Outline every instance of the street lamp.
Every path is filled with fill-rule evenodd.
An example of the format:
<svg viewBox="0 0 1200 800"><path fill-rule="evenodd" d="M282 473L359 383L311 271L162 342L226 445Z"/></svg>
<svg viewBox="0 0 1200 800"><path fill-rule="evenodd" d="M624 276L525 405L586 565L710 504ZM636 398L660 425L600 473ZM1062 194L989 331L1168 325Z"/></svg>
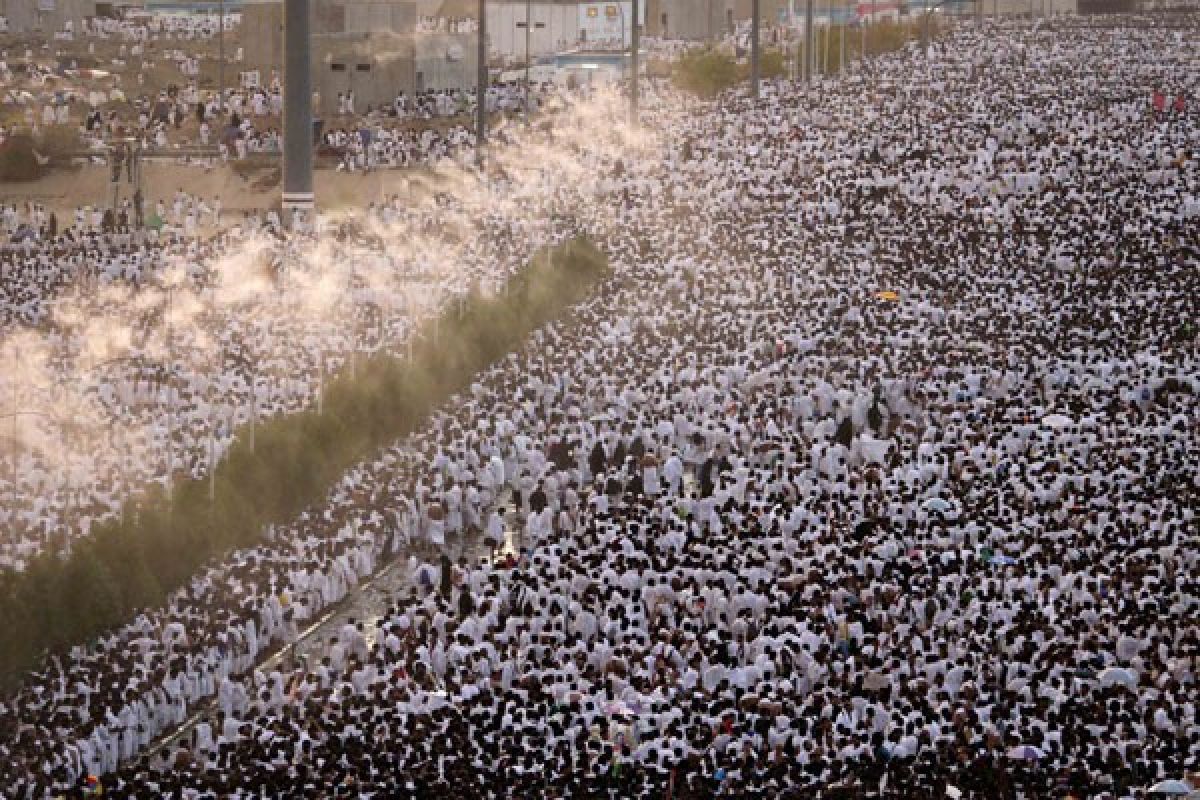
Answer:
<svg viewBox="0 0 1200 800"><path fill-rule="evenodd" d="M53 412L19 408L14 405L13 409L0 414L0 420L12 420L11 432L1 437L10 441L11 448L10 473L10 525L13 541L17 541L16 515L19 505L19 463L21 451L21 440L18 429L18 420L23 417L31 417L51 421L58 427L60 438L66 440L68 431L75 430L78 426L76 421L69 415L61 416ZM14 401L19 403L16 391L14 391ZM68 493L72 487L68 486Z"/></svg>
<svg viewBox="0 0 1200 800"><path fill-rule="evenodd" d="M804 62L803 77L806 84L811 83L815 65L814 40L814 0L806 0L805 11L804 44Z"/></svg>
<svg viewBox="0 0 1200 800"><path fill-rule="evenodd" d="M530 40L532 28L544 29L545 24L540 22L531 23L531 0L526 0L525 15L525 22L517 22L516 26L525 30L525 70L524 102L526 123L529 124L530 114Z"/></svg>
<svg viewBox="0 0 1200 800"><path fill-rule="evenodd" d="M760 55L760 0L752 0L751 46L752 88L753 98L758 99L760 95L761 64Z"/></svg>
<svg viewBox="0 0 1200 800"><path fill-rule="evenodd" d="M928 50L930 39L930 18L933 13L947 4L951 0L937 0L936 2L930 3L926 3L923 15L922 36L922 41L923 49L928 56Z"/></svg>
<svg viewBox="0 0 1200 800"><path fill-rule="evenodd" d="M225 107L225 32L225 0L219 0L218 8L219 20L218 46L219 50L218 63L218 109L220 117L224 121Z"/></svg>
<svg viewBox="0 0 1200 800"><path fill-rule="evenodd" d="M176 405L172 389L178 394L179 388L178 376L173 367L173 357L174 349L171 345L167 364L162 365L161 373L154 378L154 400L166 394L167 419L166 440L164 447L166 462L166 482L165 487L169 493L174 482L175 464L173 446L173 437L177 426L175 421ZM123 429L119 422L110 426L110 433L117 435L112 448L120 467L120 493L124 494L129 482L125 466L129 456L123 443ZM108 367L121 364L133 364L152 367L154 363L146 356L139 354L130 354L110 358L92 363L87 366L88 372L98 373Z"/></svg>
<svg viewBox="0 0 1200 800"><path fill-rule="evenodd" d="M640 53L639 0L632 0L631 53L631 63L632 75L630 103L631 124L637 125L638 121L639 93L640 88L639 84L640 76L639 59Z"/></svg>
<svg viewBox="0 0 1200 800"><path fill-rule="evenodd" d="M486 106L487 90L489 81L487 39L486 28L486 0L479 0L478 8L477 45L476 128L476 167L483 168L483 152L487 131L486 119L487 111Z"/></svg>

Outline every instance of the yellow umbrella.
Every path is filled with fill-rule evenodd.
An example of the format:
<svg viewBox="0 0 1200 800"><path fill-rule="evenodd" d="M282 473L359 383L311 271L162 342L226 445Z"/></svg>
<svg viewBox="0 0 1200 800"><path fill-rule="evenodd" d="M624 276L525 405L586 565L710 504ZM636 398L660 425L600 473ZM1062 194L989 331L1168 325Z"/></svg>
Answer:
<svg viewBox="0 0 1200 800"><path fill-rule="evenodd" d="M899 296L897 292L890 290L885 290L876 292L876 296L881 300L894 301L898 300Z"/></svg>

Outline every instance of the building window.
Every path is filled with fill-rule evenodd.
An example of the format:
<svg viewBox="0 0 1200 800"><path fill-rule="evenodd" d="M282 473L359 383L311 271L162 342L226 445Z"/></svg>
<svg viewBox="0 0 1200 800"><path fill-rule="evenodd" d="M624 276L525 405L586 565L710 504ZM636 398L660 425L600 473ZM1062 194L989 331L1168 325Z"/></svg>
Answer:
<svg viewBox="0 0 1200 800"><path fill-rule="evenodd" d="M331 63L331 71L336 72L342 72L346 71L346 65L342 63Z"/></svg>
<svg viewBox="0 0 1200 800"><path fill-rule="evenodd" d="M371 71L371 64L357 64L355 69L359 72L367 72Z"/></svg>

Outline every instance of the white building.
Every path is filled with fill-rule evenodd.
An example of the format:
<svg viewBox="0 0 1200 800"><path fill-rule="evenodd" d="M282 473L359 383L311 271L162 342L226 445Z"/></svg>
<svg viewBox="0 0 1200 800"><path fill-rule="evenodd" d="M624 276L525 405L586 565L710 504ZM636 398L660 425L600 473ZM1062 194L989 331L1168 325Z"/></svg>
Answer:
<svg viewBox="0 0 1200 800"><path fill-rule="evenodd" d="M526 52L526 18L530 21L528 48L531 58L580 48L591 49L619 49L627 47L632 35L632 2L628 0L489 0L487 8L487 31L491 58L510 63L524 62ZM644 25L646 17L644 0L640 4L640 16Z"/></svg>
<svg viewBox="0 0 1200 800"><path fill-rule="evenodd" d="M68 21L72 22L75 30L79 31L82 20L96 15L96 0L0 0L0 15L6 19L8 32L19 34L38 32L49 35L62 30Z"/></svg>

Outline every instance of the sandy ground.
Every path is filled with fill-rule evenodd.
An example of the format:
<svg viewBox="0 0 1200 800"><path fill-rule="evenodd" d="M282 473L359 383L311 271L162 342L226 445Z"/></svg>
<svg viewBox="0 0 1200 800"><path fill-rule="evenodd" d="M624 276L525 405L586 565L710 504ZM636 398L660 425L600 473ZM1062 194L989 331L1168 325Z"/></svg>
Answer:
<svg viewBox="0 0 1200 800"><path fill-rule="evenodd" d="M279 203L281 189L279 184L264 186L260 178L268 175L272 170L261 170L244 177L223 165L210 168L161 163L146 163L143 168L143 188L149 208L158 199L170 200L178 189L205 199L221 197L224 209L232 213L248 209L262 209ZM38 202L56 211L60 216L84 205L109 205L112 191L107 168L100 164L55 171L37 181L25 183L0 183L0 203ZM324 169L315 172L314 181L318 208L325 210L358 207L403 189L406 179L413 172L397 170L350 174ZM122 181L120 188L122 198L130 196L134 187Z"/></svg>

